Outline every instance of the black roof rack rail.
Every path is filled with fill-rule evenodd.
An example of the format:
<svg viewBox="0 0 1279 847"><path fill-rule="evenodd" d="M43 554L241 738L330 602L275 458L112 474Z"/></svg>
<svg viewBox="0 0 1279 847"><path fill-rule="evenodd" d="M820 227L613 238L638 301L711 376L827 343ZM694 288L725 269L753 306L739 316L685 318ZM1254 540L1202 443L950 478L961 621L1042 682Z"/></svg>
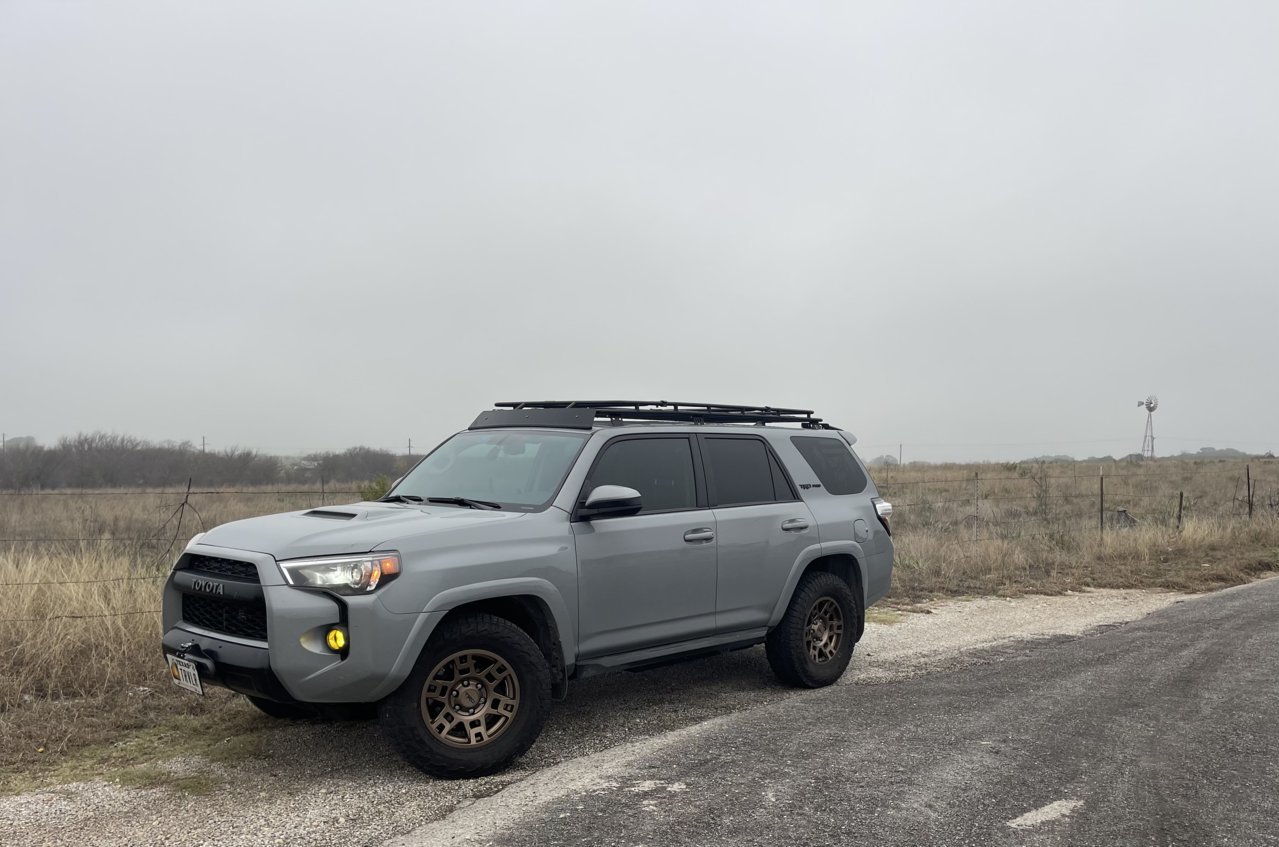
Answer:
<svg viewBox="0 0 1279 847"><path fill-rule="evenodd" d="M509 401L495 403L495 411L482 413L472 425L472 429L512 426L543 426L590 429L594 424L594 420L676 422L703 424L730 423L796 423L808 429L834 429L811 410L774 407L686 402L620 400L600 401L576 400L572 401Z"/></svg>

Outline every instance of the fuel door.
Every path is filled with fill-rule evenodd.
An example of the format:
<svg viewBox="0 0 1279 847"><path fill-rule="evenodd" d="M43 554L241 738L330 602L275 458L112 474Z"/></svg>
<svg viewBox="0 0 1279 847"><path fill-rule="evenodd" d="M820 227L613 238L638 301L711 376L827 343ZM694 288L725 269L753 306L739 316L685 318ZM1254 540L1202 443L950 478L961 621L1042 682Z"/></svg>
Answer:
<svg viewBox="0 0 1279 847"><path fill-rule="evenodd" d="M869 541L871 535L869 526L865 520L860 518L855 520L854 525L854 540L860 543Z"/></svg>

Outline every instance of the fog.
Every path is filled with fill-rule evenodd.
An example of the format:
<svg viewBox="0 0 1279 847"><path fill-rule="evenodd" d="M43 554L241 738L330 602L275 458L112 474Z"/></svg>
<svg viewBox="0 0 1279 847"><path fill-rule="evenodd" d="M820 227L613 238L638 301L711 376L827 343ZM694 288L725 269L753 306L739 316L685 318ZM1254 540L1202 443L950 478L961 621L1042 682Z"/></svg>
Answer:
<svg viewBox="0 0 1279 847"><path fill-rule="evenodd" d="M1145 415L1135 401L1157 392L1156 449L1162 455L1210 445L1256 451L1279 449L1273 327L1279 314L1279 111L1275 107L1279 6L1265 2L506 3L62 3L5 1L0 17L0 430L44 441L89 429L290 454L363 445L416 451L451 433L495 400L631 398L802 406L859 435L867 455L904 449L906 461L1132 453L1140 449Z"/></svg>

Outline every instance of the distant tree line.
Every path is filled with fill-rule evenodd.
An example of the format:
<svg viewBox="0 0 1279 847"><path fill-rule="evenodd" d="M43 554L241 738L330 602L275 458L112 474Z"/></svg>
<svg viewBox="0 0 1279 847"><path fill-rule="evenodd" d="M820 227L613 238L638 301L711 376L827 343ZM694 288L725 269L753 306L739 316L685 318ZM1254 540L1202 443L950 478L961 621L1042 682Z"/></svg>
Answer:
<svg viewBox="0 0 1279 847"><path fill-rule="evenodd" d="M154 443L127 435L96 432L61 438L55 446L42 446L29 439L7 444L0 456L0 490L34 490L68 488L165 487L183 485L190 479L199 487L339 484L363 482L382 476L394 479L419 459L365 447L354 447L341 452L315 453L297 458L283 458L241 448L204 452L189 442Z"/></svg>

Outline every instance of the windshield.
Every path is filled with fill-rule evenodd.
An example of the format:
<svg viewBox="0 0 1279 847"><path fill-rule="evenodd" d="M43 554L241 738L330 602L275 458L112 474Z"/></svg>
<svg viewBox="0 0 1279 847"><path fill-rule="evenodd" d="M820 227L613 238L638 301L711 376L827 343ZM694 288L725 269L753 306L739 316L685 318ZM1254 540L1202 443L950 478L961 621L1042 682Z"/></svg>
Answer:
<svg viewBox="0 0 1279 847"><path fill-rule="evenodd" d="M427 498L460 498L497 503L506 508L528 511L545 506L554 497L587 437L586 433L490 430L461 432L438 447L404 477L390 495Z"/></svg>

